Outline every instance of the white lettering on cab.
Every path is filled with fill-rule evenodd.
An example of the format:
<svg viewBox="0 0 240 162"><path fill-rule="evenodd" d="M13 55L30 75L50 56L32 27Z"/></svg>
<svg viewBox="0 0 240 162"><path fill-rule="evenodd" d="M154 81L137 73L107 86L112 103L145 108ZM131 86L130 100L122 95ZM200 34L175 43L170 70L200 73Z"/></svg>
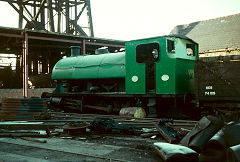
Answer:
<svg viewBox="0 0 240 162"><path fill-rule="evenodd" d="M210 92L205 92L205 96L215 96L216 94L216 92L214 91Z"/></svg>
<svg viewBox="0 0 240 162"><path fill-rule="evenodd" d="M214 88L211 86L206 86L206 90L209 90Z"/></svg>

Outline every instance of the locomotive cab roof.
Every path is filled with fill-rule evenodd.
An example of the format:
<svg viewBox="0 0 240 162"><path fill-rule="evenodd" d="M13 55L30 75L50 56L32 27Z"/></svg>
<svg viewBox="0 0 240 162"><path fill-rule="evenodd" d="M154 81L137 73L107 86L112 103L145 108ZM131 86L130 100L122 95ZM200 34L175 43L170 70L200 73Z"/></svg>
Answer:
<svg viewBox="0 0 240 162"><path fill-rule="evenodd" d="M184 39L189 41L195 44L199 44L198 43L186 36L181 34L169 34L171 35L167 35L152 37L146 38L138 39L127 41L126 42L126 43L129 42L139 41L153 39L163 38L166 37L164 38L168 37Z"/></svg>

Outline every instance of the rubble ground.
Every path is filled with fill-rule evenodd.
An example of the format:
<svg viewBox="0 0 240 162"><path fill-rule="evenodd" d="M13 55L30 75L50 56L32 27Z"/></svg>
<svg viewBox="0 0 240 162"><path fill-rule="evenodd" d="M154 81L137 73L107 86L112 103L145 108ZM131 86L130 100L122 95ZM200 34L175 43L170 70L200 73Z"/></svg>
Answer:
<svg viewBox="0 0 240 162"><path fill-rule="evenodd" d="M89 161L87 162L103 161L161 161L161 159L152 148L152 144L160 139L155 139L143 138L135 136L124 137L124 136L95 135L90 139L86 140L86 137L66 137L36 138L41 141L45 140L47 143L41 143L37 142L29 141L19 138L0 138L0 160L3 161L68 161ZM35 138L28 138L31 139L37 139Z"/></svg>
<svg viewBox="0 0 240 162"><path fill-rule="evenodd" d="M181 160L194 161L224 161L228 158L239 162L240 144L239 136L240 128L240 123L236 121L226 122L215 116L204 116L200 121L182 120L177 120L162 118L135 118L126 116L110 115L84 114L53 112L43 116L42 119L23 121L0 121L0 161L92 161L120 161L124 162L129 161L137 162L146 161L152 162L157 161Z"/></svg>

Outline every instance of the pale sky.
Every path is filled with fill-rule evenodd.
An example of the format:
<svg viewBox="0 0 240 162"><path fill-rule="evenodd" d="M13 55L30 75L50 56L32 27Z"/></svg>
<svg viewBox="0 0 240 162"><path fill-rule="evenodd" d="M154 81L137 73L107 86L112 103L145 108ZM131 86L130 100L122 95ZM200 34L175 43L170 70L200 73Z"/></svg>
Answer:
<svg viewBox="0 0 240 162"><path fill-rule="evenodd" d="M122 40L129 40L164 35L166 35L177 25L185 24L198 21L240 13L240 0L146 0L91 0L92 17L93 21L95 37ZM17 27L18 23L18 17L15 11L11 6L4 2L0 2L0 26L13 27Z"/></svg>

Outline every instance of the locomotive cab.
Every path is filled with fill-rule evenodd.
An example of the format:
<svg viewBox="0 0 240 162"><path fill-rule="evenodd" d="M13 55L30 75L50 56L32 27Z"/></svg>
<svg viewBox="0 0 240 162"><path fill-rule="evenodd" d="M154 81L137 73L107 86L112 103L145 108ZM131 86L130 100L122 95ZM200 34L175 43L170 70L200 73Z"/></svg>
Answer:
<svg viewBox="0 0 240 162"><path fill-rule="evenodd" d="M126 75L125 79L126 89L126 93L133 94L145 94L150 93L162 95L167 94L171 94L175 95L182 94L194 94L194 87L193 82L194 76L194 68L195 62L198 56L198 45L193 41L187 38L179 36L166 36L164 37L158 37L131 41L126 43Z"/></svg>
<svg viewBox="0 0 240 162"><path fill-rule="evenodd" d="M180 110L179 114L182 114L182 111L189 112L188 108L192 108L194 104L194 71L195 62L198 56L198 44L186 37L177 35L159 37L130 41L126 43L126 70L125 85L127 94L142 95L141 102L147 107L149 114L153 117L157 114L177 114L176 111ZM187 104L192 102L193 104Z"/></svg>

